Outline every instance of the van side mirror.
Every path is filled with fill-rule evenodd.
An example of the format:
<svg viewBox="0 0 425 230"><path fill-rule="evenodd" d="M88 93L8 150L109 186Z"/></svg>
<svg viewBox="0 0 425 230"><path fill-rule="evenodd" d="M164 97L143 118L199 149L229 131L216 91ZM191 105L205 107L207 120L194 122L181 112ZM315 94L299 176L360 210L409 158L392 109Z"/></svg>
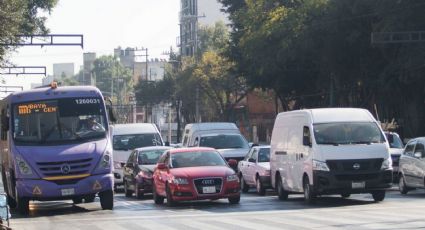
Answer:
<svg viewBox="0 0 425 230"><path fill-rule="evenodd" d="M249 148L255 147L256 146L260 146L258 144L251 142L249 142Z"/></svg>
<svg viewBox="0 0 425 230"><path fill-rule="evenodd" d="M113 110L112 106L108 106L108 116L110 121L112 122L116 122L117 120L116 118L114 108Z"/></svg>
<svg viewBox="0 0 425 230"><path fill-rule="evenodd" d="M248 162L252 163L256 163L255 159L251 158L250 159L249 157Z"/></svg>
<svg viewBox="0 0 425 230"><path fill-rule="evenodd" d="M312 147L312 144L309 136L303 136L303 145L306 146Z"/></svg>

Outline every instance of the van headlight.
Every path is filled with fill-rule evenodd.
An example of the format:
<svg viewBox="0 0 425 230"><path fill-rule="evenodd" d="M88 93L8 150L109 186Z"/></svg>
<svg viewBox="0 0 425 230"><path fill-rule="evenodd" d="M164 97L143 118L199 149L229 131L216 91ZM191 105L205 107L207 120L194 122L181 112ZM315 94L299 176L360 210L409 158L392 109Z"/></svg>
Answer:
<svg viewBox="0 0 425 230"><path fill-rule="evenodd" d="M30 166L28 164L22 157L18 155L15 159L16 159L16 163L21 174L24 175L32 175L33 173Z"/></svg>
<svg viewBox="0 0 425 230"><path fill-rule="evenodd" d="M322 171L330 171L329 167L327 166L326 162L324 162L313 160L313 170Z"/></svg>
<svg viewBox="0 0 425 230"><path fill-rule="evenodd" d="M385 159L384 160L382 163L381 170L392 169L392 161L391 157L389 157Z"/></svg>

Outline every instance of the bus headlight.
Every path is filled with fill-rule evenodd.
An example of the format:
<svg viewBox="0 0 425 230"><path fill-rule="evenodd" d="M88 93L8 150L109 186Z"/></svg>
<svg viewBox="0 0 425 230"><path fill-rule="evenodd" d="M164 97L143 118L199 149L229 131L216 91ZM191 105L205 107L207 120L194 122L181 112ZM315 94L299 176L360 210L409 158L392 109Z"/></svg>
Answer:
<svg viewBox="0 0 425 230"><path fill-rule="evenodd" d="M26 161L20 156L16 156L16 163L21 174L24 175L32 175L33 173L30 167Z"/></svg>
<svg viewBox="0 0 425 230"><path fill-rule="evenodd" d="M106 151L101 158L97 168L100 169L109 169L111 165L111 155L109 151Z"/></svg>

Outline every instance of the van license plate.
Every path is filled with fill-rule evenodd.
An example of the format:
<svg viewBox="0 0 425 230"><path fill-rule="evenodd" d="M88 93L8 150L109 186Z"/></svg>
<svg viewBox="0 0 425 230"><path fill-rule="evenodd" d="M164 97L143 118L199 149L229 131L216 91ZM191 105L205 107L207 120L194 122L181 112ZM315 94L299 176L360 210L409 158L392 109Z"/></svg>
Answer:
<svg viewBox="0 0 425 230"><path fill-rule="evenodd" d="M362 182L352 182L352 189L360 189L365 188L365 183L364 181Z"/></svg>
<svg viewBox="0 0 425 230"><path fill-rule="evenodd" d="M206 187L203 187L203 193L206 194L212 193L216 193L216 187L214 186L210 186Z"/></svg>
<svg viewBox="0 0 425 230"><path fill-rule="evenodd" d="M61 189L62 196L67 196L74 195L75 193L75 192L74 188L71 188L67 189Z"/></svg>

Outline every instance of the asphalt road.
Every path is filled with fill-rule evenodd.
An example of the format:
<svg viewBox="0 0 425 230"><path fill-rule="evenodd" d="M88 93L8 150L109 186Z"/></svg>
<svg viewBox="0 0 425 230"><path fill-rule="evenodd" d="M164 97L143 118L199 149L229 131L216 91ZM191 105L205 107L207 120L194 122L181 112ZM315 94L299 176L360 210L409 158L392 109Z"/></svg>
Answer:
<svg viewBox="0 0 425 230"><path fill-rule="evenodd" d="M154 229L158 230L173 229L254 229L258 230L267 229L412 229L425 228L425 219L422 214L425 209L425 191L418 190L402 196L396 190L388 192L385 200L380 203L373 203L371 195L354 195L347 199L343 199L338 196L322 197L313 205L305 205L301 195L290 196L289 201L279 201L272 191L263 197L256 195L254 191L243 195L240 205L230 205L227 200L192 202L183 203L171 208L164 205L155 205L149 195L143 200L127 198L121 193L115 194L115 208L111 211L101 210L98 197L94 203L73 205L71 201L49 202L33 202L30 206L30 215L25 217L13 212L10 224L13 229L62 229L88 229L92 230L101 229Z"/></svg>

